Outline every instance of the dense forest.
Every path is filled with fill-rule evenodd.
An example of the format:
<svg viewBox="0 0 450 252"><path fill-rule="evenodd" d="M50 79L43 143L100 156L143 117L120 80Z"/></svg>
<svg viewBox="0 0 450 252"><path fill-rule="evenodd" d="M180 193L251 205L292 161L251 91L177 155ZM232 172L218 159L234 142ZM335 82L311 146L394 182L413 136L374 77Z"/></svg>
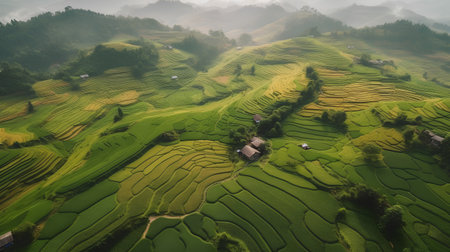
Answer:
<svg viewBox="0 0 450 252"><path fill-rule="evenodd" d="M444 33L440 34L433 31L425 25L421 24L413 24L412 22L405 20L399 20L394 23L390 23L374 27L351 31L351 35L366 40L367 42L380 44L385 47L390 47L396 49L404 49L419 53L428 53L441 50L448 52L450 52L450 38L448 34Z"/></svg>
<svg viewBox="0 0 450 252"><path fill-rule="evenodd" d="M136 36L141 29L167 30L170 29L162 25L153 19L148 19L128 18L105 15L86 10L74 9L66 6L65 11L53 13L48 12L32 18L27 21L19 21L13 20L7 24L0 24L0 58L9 62L16 62L33 71L46 71L51 66L57 64L62 64L72 57L77 55L77 49L88 46L92 46L99 43L106 41L120 34L126 34Z"/></svg>
<svg viewBox="0 0 450 252"><path fill-rule="evenodd" d="M8 95L12 93L23 93L27 94L33 92L31 86L36 80L35 76L18 64L12 64L4 62L0 64L0 96L4 95Z"/></svg>

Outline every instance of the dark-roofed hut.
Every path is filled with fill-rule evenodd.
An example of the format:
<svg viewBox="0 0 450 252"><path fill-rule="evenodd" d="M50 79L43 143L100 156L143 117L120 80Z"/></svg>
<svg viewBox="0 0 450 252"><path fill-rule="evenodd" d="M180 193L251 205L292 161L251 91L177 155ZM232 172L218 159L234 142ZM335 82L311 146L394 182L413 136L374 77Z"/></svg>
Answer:
<svg viewBox="0 0 450 252"><path fill-rule="evenodd" d="M245 147L241 149L241 153L248 159L252 161L254 161L258 159L261 155L261 153L260 152L249 145L246 145Z"/></svg>
<svg viewBox="0 0 450 252"><path fill-rule="evenodd" d="M256 113L253 117L253 119L255 122L256 123L260 123L263 119L261 115L257 114Z"/></svg>
<svg viewBox="0 0 450 252"><path fill-rule="evenodd" d="M253 147L258 149L259 148L266 142L260 138L256 137L253 137L251 140L251 144Z"/></svg>
<svg viewBox="0 0 450 252"><path fill-rule="evenodd" d="M13 235L11 231L0 236L0 251L2 251L12 246L13 244Z"/></svg>

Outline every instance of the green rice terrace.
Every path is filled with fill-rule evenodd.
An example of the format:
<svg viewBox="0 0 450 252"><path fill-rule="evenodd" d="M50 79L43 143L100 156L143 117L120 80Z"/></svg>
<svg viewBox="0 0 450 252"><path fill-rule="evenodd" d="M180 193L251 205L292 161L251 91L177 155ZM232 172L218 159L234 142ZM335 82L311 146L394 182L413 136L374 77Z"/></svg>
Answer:
<svg viewBox="0 0 450 252"><path fill-rule="evenodd" d="M15 235L17 251L367 251L450 251L450 182L448 157L450 124L450 72L439 66L450 62L450 54L445 52L422 55L378 47L352 37L321 36L316 38L304 37L236 49L232 47L207 64L209 69L199 69L194 61L198 55L180 46L166 46L184 39L184 34L166 31L146 35L142 38L158 56L153 66L139 72L129 65L115 65L89 76L82 76L84 69L74 65L70 76L38 81L31 86L35 94L2 96L0 106L0 235L12 231ZM144 50L145 45L130 42L126 39L114 39L90 51L86 63L102 50L125 52ZM240 151L255 135L265 142L250 156ZM363 54L382 61L363 63ZM258 115L263 119L255 124L254 115Z"/></svg>

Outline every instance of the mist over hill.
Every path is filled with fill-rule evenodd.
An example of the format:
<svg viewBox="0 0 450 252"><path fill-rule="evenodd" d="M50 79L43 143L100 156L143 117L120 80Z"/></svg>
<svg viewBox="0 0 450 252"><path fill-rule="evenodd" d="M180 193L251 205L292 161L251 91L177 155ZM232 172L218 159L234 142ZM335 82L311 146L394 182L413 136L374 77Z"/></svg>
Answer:
<svg viewBox="0 0 450 252"><path fill-rule="evenodd" d="M387 3L377 6L356 5L355 4L331 13L328 15L331 17L341 21L346 24L355 28L370 27L387 23L391 23L402 19L411 21L415 23L424 24L435 30L443 32L450 32L450 26L445 24L441 24L436 21L419 14L405 7Z"/></svg>

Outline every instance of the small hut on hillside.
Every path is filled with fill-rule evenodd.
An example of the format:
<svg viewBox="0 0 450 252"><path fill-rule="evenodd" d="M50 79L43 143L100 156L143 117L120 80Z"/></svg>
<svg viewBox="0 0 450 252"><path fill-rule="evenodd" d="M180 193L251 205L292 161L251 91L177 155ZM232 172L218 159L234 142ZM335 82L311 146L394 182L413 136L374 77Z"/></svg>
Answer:
<svg viewBox="0 0 450 252"><path fill-rule="evenodd" d="M249 145L246 145L245 147L241 149L240 153L246 157L248 159L252 161L254 161L258 159L261 155L261 153L260 152Z"/></svg>
<svg viewBox="0 0 450 252"><path fill-rule="evenodd" d="M8 232L0 236L0 251L2 251L10 247L14 244L14 241L12 232Z"/></svg>
<svg viewBox="0 0 450 252"><path fill-rule="evenodd" d="M178 80L178 76L173 76L172 75L171 80Z"/></svg>
<svg viewBox="0 0 450 252"><path fill-rule="evenodd" d="M425 130L420 134L419 138L424 142L432 147L436 148L440 148L444 139L444 138L436 134L429 130Z"/></svg>
<svg viewBox="0 0 450 252"><path fill-rule="evenodd" d="M260 138L256 137L253 137L251 140L251 144L254 148L258 149L264 145L265 143L265 141Z"/></svg>
<svg viewBox="0 0 450 252"><path fill-rule="evenodd" d="M256 121L254 122L258 124L259 123L263 120L263 117L261 115L257 114L256 113L253 117L253 120Z"/></svg>
<svg viewBox="0 0 450 252"><path fill-rule="evenodd" d="M87 74L82 74L84 75L80 75L80 78L84 80L85 80L89 78L89 75Z"/></svg>

